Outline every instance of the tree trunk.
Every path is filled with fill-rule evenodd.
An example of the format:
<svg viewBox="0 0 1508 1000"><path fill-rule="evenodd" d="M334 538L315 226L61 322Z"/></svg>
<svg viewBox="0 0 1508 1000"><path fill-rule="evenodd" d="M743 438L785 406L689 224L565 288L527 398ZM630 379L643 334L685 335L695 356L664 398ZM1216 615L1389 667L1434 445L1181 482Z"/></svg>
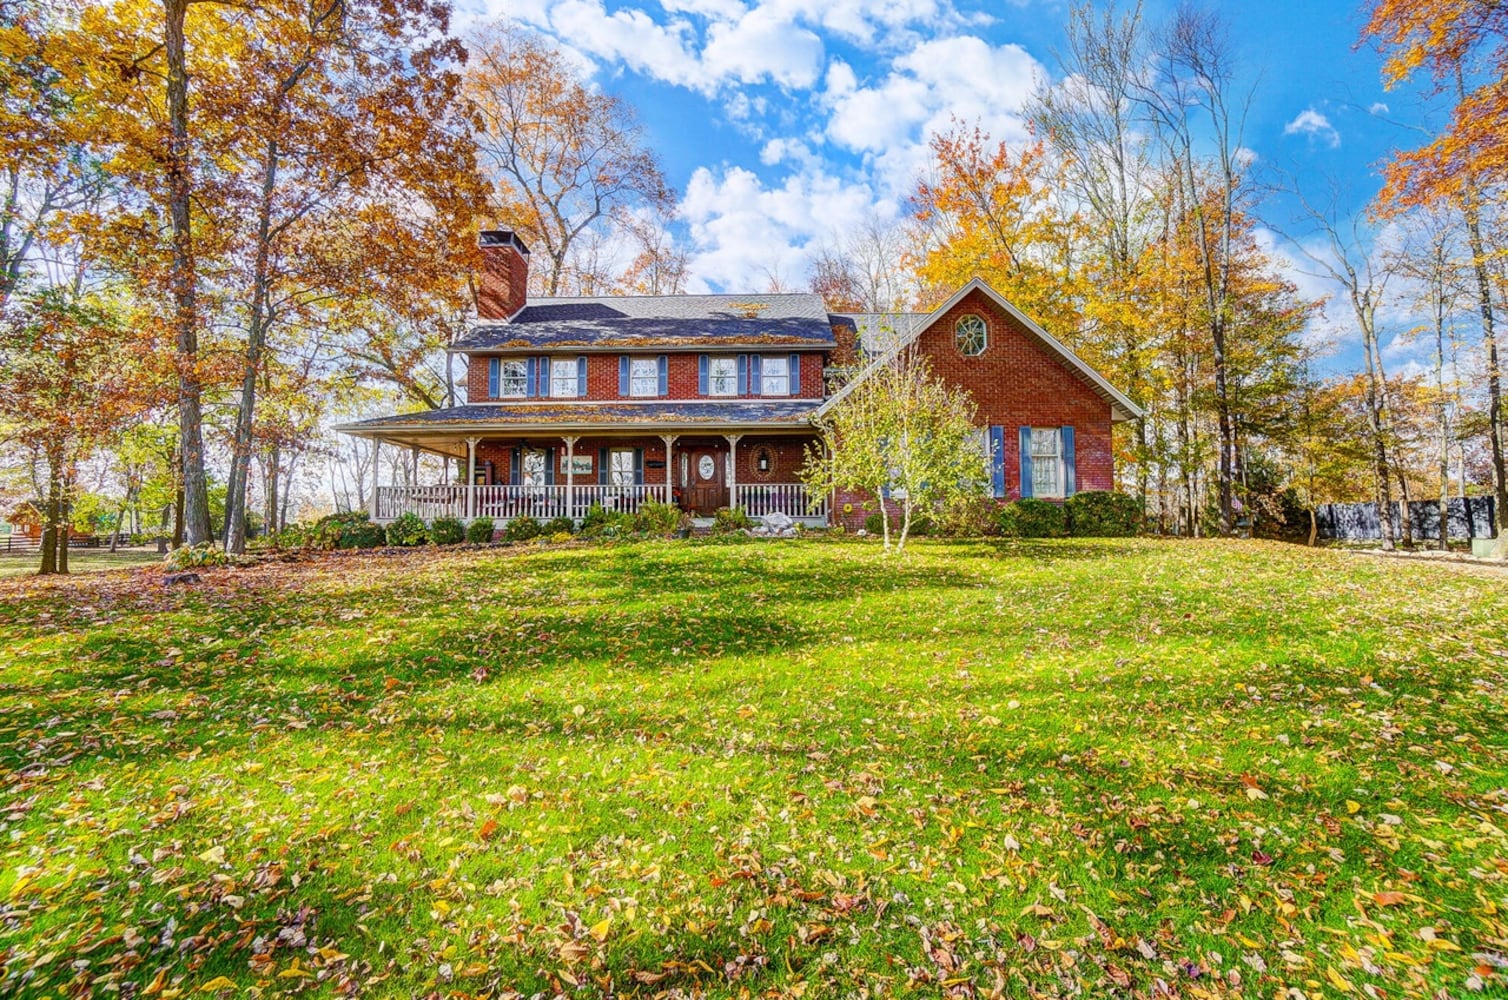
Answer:
<svg viewBox="0 0 1508 1000"><path fill-rule="evenodd" d="M62 480L58 507L59 515L56 535L57 541L56 572L65 575L69 573L69 546L71 534L71 494L72 484L71 477L67 477Z"/></svg>
<svg viewBox="0 0 1508 1000"><path fill-rule="evenodd" d="M246 538L246 493L251 454L257 380L265 341L270 249L271 220L280 152L276 136L268 141L263 167L263 182L258 206L257 229L251 308L248 324L241 397L234 431L232 457L226 515L225 545L227 552L244 553Z"/></svg>
<svg viewBox="0 0 1508 1000"><path fill-rule="evenodd" d="M39 575L50 575L58 572L57 563L57 536L60 517L61 489L59 479L60 474L55 460L49 457L48 464L48 484L43 513L44 517L40 546L40 558Z"/></svg>
<svg viewBox="0 0 1508 1000"><path fill-rule="evenodd" d="M182 547L185 542L184 491L181 481L176 486L173 508L174 523L171 548L176 549Z"/></svg>
<svg viewBox="0 0 1508 1000"><path fill-rule="evenodd" d="M1308 539L1306 544L1311 548L1315 545L1317 538L1317 522L1316 511L1314 507L1310 506L1308 511L1309 517L1309 530Z"/></svg>
<svg viewBox="0 0 1508 1000"><path fill-rule="evenodd" d="M170 129L167 162L168 199L172 233L171 290L173 298L182 474L182 524L189 545L212 539L202 433L201 388L197 354L197 282L191 223L191 162L188 134L189 109L184 26L189 0L163 0L165 18L164 42L167 64L166 96Z"/></svg>
<svg viewBox="0 0 1508 1000"><path fill-rule="evenodd" d="M1406 548L1413 549L1413 533L1409 491L1406 478L1401 467L1397 471L1400 489L1399 509L1400 513L1400 534L1402 545Z"/></svg>

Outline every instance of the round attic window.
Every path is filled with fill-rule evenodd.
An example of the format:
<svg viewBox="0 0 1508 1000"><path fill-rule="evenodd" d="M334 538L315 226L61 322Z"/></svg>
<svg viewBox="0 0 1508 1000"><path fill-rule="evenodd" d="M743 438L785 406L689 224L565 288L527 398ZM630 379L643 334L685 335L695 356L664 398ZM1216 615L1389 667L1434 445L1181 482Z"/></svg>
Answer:
<svg viewBox="0 0 1508 1000"><path fill-rule="evenodd" d="M987 345L987 328L983 319L979 316L971 314L960 317L955 326L955 341L958 351L965 356L976 356L983 353Z"/></svg>

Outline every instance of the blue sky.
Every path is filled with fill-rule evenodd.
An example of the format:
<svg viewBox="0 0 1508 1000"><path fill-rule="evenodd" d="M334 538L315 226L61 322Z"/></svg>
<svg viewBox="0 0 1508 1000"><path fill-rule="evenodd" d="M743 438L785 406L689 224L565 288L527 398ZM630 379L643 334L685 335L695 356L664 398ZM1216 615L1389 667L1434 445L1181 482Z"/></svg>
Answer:
<svg viewBox="0 0 1508 1000"><path fill-rule="evenodd" d="M1029 0L984 4L961 0L629 0L463 0L463 18L512 16L575 52L599 84L637 106L672 183L682 195L678 237L691 253L692 290L763 290L775 278L789 287L804 287L809 259L824 242L871 219L902 216L931 132L958 116L1008 140L1025 136L1021 107L1038 80L1058 77L1054 49L1063 46L1067 4ZM1281 171L1319 194L1337 182L1348 209L1360 207L1379 187L1378 168L1392 149L1419 143L1410 127L1424 112L1416 94L1384 91L1375 52L1356 45L1364 14L1360 4L1295 0L1215 3L1229 23L1239 74L1252 94L1244 141L1265 171ZM1262 211L1277 228L1296 232L1293 203L1275 194ZM1294 267L1291 275L1308 293L1324 293L1327 285ZM1174 5L1157 0L1144 8L1149 22L1161 23Z"/></svg>

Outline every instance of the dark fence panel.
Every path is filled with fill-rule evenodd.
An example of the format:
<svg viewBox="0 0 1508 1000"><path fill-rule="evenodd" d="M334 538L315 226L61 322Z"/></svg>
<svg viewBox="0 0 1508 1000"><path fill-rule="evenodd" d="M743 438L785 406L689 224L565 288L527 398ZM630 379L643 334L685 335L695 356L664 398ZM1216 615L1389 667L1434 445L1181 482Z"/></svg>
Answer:
<svg viewBox="0 0 1508 1000"><path fill-rule="evenodd" d="M1376 503L1320 505L1316 511L1318 533L1321 538L1346 541L1368 541L1382 538ZM1489 496L1451 499L1447 501L1448 537L1452 539L1494 538L1495 500ZM1409 506L1412 522L1412 531L1414 539L1438 539L1440 531L1438 501L1412 501ZM1395 526L1399 524L1400 504L1395 500L1392 505Z"/></svg>

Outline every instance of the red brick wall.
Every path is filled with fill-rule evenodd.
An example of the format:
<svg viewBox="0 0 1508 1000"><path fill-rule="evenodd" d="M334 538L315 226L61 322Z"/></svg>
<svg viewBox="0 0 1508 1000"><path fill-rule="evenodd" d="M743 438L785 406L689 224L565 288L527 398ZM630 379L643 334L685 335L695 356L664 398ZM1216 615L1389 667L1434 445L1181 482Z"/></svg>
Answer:
<svg viewBox="0 0 1508 1000"><path fill-rule="evenodd" d="M1113 489L1113 460L1110 406L1055 354L1040 344L1014 319L996 308L989 298L977 291L936 322L917 340L918 347L930 359L934 372L949 383L969 391L977 407L976 423L982 426L1001 425L1005 428L1005 476L1009 499L1020 497L1019 427L1024 426L1071 426L1075 428L1076 484L1079 491ZM966 358L955 348L955 321L967 314L982 316L988 328L988 346L982 355Z"/></svg>
<svg viewBox="0 0 1508 1000"><path fill-rule="evenodd" d="M590 401L612 401L635 398L619 395L619 354L588 354L588 394L585 398ZM674 400L699 399L699 377L699 352L667 353L667 398ZM820 398L825 394L822 379L825 357L822 352L805 352L800 354L800 390L794 398ZM488 389L489 357L481 355L468 356L467 372L463 381L468 402L489 402ZM761 398L746 393L743 397L715 397L719 399L740 398ZM575 356L557 352L556 357Z"/></svg>
<svg viewBox="0 0 1508 1000"><path fill-rule="evenodd" d="M477 305L479 318L486 320L502 320L513 316L526 302L528 279L528 259L510 245L482 246L481 251L483 261Z"/></svg>
<svg viewBox="0 0 1508 1000"><path fill-rule="evenodd" d="M745 436L738 443L736 481L742 485L759 482L793 483L804 462L804 447L816 437ZM664 441L656 436L645 435L631 438L608 438L584 437L575 444L576 455L591 454L594 460L593 474L577 477L581 485L597 483L596 464L600 447L643 447L646 465L644 481L648 484L664 484L666 470L647 467L650 461L662 461L665 457ZM479 470L488 461L494 462L495 481L506 484L509 474L512 448L519 444L521 439L488 439L477 444L476 459ZM680 438L674 446L675 462L686 451L707 446L726 451L726 440L719 435ZM564 475L558 468L559 455L564 453L564 443L557 437L534 434L527 438L530 447L557 449L556 483L564 486ZM756 455L761 448L768 449L773 460L771 474L761 477L755 470Z"/></svg>

